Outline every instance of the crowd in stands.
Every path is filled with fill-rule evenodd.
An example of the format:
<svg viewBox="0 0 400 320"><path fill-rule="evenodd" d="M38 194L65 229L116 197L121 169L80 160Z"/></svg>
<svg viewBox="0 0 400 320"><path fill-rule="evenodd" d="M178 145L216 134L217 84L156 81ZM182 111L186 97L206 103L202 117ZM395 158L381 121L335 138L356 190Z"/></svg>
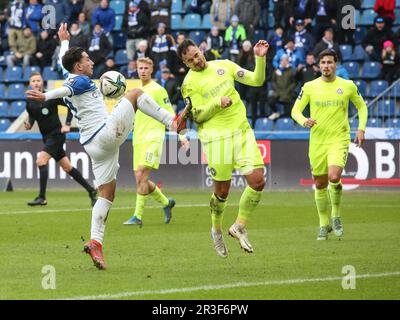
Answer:
<svg viewBox="0 0 400 320"><path fill-rule="evenodd" d="M0 3L0 64L5 70L17 66L21 67L22 74L32 66L49 71L52 77L62 78L57 60L60 45L56 33L60 23L67 22L71 36L70 46L84 47L94 63L94 78L99 78L102 73L111 70L121 71L127 79L137 79L136 60L141 57L151 57L155 65L154 77L168 91L172 103L178 112L183 106L180 87L188 69L176 56L176 46L187 37L193 38L209 60L218 59L229 59L248 69L254 69L255 61L252 47L258 39L267 39L270 45L267 61L267 81L263 87L256 88L238 85L238 89L248 108L248 116L254 126L258 117L268 117L272 120L290 116L290 110L303 83L314 79L320 75L317 59L319 53L328 48L334 49L339 55L338 75L345 78L365 80L362 75L363 62L374 62L379 68L379 72L366 80L380 79L389 85L400 77L399 41L400 31L396 17L400 13L395 0L227 0L39 0L14 0ZM357 29L343 27L348 18L342 8L345 4L355 7ZM55 14L55 22L45 18L49 7L53 7ZM196 29L198 19L206 28ZM44 22L53 24L51 28L44 28ZM189 25L184 24L188 16ZM6 78L1 74L0 81Z"/></svg>

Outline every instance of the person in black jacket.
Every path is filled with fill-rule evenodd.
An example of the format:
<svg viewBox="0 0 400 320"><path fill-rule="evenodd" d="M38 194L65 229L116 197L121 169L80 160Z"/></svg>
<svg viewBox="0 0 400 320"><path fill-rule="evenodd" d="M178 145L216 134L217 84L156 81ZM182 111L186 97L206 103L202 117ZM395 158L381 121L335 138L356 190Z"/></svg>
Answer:
<svg viewBox="0 0 400 320"><path fill-rule="evenodd" d="M69 159L66 155L63 146L65 142L65 133L69 132L72 118L72 114L69 109L65 125L62 127L58 114L58 105L66 105L62 99L56 99L40 103L32 101L28 101L27 106L27 111L29 115L29 121L25 123L25 129L30 130L36 120L43 138L44 146L37 159L36 163L39 169L40 175L40 191L38 196L34 200L26 203L31 206L42 205L47 205L46 195L46 191L48 175L48 168L47 163L52 158L76 181L87 191L91 200L92 207L97 200L96 191L82 176L80 172L72 166ZM30 76L29 85L35 90L43 91L43 79L39 72L33 72Z"/></svg>

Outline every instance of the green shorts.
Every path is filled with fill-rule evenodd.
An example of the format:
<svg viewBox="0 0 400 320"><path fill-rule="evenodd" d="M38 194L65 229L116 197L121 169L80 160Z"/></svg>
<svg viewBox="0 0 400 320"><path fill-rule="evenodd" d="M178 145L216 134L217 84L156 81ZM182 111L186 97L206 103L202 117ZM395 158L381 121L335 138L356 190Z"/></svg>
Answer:
<svg viewBox="0 0 400 320"><path fill-rule="evenodd" d="M213 180L218 181L227 181L231 179L233 169L239 169L242 175L246 175L251 174L252 171L257 168L264 168L264 163L260 151L255 138L253 130L249 129L247 130L239 130L230 136L213 141L204 143L202 143L203 147L208 163Z"/></svg>
<svg viewBox="0 0 400 320"><path fill-rule="evenodd" d="M323 145L310 145L309 150L309 157L311 169L313 176L320 176L328 174L328 167L334 165L343 168L345 167L347 161L349 145L349 142L341 142L339 143Z"/></svg>
<svg viewBox="0 0 400 320"><path fill-rule="evenodd" d="M134 145L133 156L133 168L135 172L139 166L144 166L151 169L158 170L159 166L163 149L163 140L161 141L151 141L145 144Z"/></svg>

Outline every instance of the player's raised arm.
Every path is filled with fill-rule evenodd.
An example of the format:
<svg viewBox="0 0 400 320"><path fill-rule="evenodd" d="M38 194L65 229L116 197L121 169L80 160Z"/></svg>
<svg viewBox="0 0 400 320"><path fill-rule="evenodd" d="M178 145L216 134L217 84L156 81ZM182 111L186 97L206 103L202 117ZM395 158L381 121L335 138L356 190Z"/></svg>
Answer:
<svg viewBox="0 0 400 320"><path fill-rule="evenodd" d="M64 68L62 62L62 58L68 50L69 48L70 33L68 32L67 23L61 23L61 24L58 31L58 36L60 40L61 46L59 54L59 63L62 68L62 70L64 78L68 75L68 71Z"/></svg>
<svg viewBox="0 0 400 320"><path fill-rule="evenodd" d="M358 130L354 141L358 146L362 146L361 145L365 139L364 135L366 127L368 116L368 109L366 105L364 100L358 90L357 86L353 83L353 91L351 97L350 95L350 100L355 106L357 108L359 121Z"/></svg>

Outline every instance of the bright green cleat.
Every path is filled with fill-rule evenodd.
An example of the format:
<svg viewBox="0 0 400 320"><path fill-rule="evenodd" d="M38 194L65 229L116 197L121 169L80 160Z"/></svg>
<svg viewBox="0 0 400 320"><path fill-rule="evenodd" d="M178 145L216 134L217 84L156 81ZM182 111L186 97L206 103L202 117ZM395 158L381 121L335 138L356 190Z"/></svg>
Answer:
<svg viewBox="0 0 400 320"><path fill-rule="evenodd" d="M328 232L329 234L332 230L332 227L328 225L329 226L326 226L320 227L319 233L317 239L318 240L327 240L328 238Z"/></svg>
<svg viewBox="0 0 400 320"><path fill-rule="evenodd" d="M344 232L340 217L336 217L332 218L332 223L334 232L337 237L342 237Z"/></svg>

